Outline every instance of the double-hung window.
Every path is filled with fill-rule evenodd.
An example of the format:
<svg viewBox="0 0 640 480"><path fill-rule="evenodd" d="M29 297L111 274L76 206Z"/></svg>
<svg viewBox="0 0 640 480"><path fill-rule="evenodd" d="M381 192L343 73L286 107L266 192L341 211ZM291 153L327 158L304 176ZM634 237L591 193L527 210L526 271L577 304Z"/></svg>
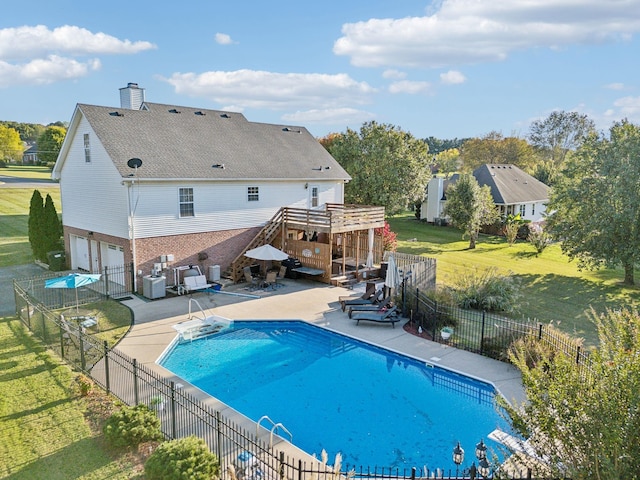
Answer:
<svg viewBox="0 0 640 480"><path fill-rule="evenodd" d="M259 187L255 186L251 187L247 187L247 198L248 202L259 201Z"/></svg>
<svg viewBox="0 0 640 480"><path fill-rule="evenodd" d="M317 207L319 203L319 188L316 186L312 186L311 189L311 207Z"/></svg>
<svg viewBox="0 0 640 480"><path fill-rule="evenodd" d="M519 208L519 212L522 218L523 217L526 215L526 206L527 205L521 204Z"/></svg>
<svg viewBox="0 0 640 480"><path fill-rule="evenodd" d="M179 209L180 217L194 217L194 199L193 188L179 188Z"/></svg>

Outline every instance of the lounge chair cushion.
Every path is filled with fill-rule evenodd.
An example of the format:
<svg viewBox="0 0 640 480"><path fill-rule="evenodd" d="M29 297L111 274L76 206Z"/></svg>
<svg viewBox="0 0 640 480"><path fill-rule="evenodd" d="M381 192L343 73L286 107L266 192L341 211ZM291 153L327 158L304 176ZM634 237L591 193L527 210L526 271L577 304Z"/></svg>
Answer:
<svg viewBox="0 0 640 480"><path fill-rule="evenodd" d="M393 306L382 312L364 312L353 312L352 316L351 318L356 320L358 326L360 320L371 321L381 323L391 323L393 328L395 328L395 323L399 321L396 310L397 310L397 306Z"/></svg>

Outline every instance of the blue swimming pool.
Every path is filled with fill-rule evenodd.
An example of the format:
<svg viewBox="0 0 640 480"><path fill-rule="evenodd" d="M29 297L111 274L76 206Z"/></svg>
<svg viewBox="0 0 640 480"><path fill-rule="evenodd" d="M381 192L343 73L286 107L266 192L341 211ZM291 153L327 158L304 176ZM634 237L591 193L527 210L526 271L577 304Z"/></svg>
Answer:
<svg viewBox="0 0 640 480"><path fill-rule="evenodd" d="M255 421L267 414L274 422L281 422L293 435L293 443L307 452L318 455L324 448L332 459L338 451L343 455L343 466L452 468L451 451L459 440L473 457L472 449L480 439L499 452L487 435L496 428L509 429L495 407L495 389L490 385L342 335L299 321L234 321L229 327L214 335L177 345L161 360L161 365Z"/></svg>

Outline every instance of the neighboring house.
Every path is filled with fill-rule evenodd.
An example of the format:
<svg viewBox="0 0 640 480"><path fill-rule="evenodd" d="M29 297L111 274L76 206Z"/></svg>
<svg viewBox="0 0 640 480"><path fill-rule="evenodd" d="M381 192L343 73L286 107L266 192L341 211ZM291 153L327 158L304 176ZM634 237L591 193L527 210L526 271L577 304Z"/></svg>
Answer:
<svg viewBox="0 0 640 480"><path fill-rule="evenodd" d="M486 164L474 170L473 175L480 186L488 185L495 203L503 217L520 213L522 219L533 222L540 222L543 218L549 197L549 187L512 164ZM455 175L446 180L441 177L434 177L429 181L426 192L426 197L421 207L421 218L429 222L438 223L444 216L443 212L446 201L446 190L450 184L457 181L459 175Z"/></svg>
<svg viewBox="0 0 640 480"><path fill-rule="evenodd" d="M38 165L38 148L36 143L31 143L27 145L27 149L23 152L22 163L26 165Z"/></svg>
<svg viewBox="0 0 640 480"><path fill-rule="evenodd" d="M305 128L250 122L242 114L144 102L144 90L131 83L121 92L121 108L77 104L70 125L52 174L60 183L65 248L70 268L98 272L108 266L133 264L138 284L142 275L149 275L159 263L167 271L178 265L219 265L223 272L281 208L324 209L325 204L343 204L344 186L351 177Z"/></svg>

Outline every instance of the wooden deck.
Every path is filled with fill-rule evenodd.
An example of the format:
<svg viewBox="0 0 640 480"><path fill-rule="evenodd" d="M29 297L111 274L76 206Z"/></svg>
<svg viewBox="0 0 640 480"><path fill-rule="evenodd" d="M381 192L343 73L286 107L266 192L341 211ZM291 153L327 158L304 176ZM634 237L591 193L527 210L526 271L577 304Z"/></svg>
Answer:
<svg viewBox="0 0 640 480"><path fill-rule="evenodd" d="M245 251L266 244L271 244L281 249L291 256L300 260L304 267L323 271L324 273L315 277L320 281L330 283L332 275L332 259L336 253L344 256L344 252L334 252L335 241L340 236L341 248L353 250L346 253L351 257L357 257L359 263L365 263L368 249L366 243L369 229L383 228L385 224L385 207L335 204L326 204L323 210L314 210L285 207L281 208L245 248L243 252L234 259L229 272L235 283L243 278L242 268L254 261L244 256ZM379 238L376 244L377 257L382 255L381 242ZM297 233L304 235L304 239L290 236ZM315 240L309 239L316 236Z"/></svg>

